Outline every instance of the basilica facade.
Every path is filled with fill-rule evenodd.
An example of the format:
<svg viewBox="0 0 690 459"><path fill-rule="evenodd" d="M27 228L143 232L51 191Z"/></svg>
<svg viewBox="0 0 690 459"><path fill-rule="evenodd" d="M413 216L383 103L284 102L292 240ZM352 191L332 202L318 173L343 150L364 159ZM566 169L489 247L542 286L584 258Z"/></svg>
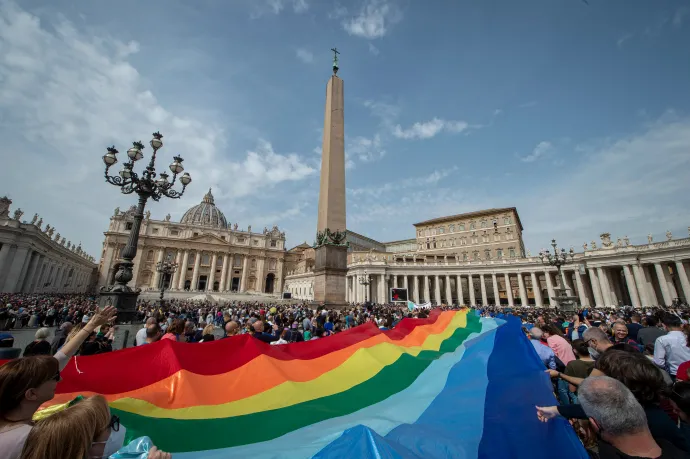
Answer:
<svg viewBox="0 0 690 459"><path fill-rule="evenodd" d="M253 231L251 226L241 229L237 223L233 224L228 223L225 216L215 204L213 195L210 189L200 203L186 211L179 222L172 222L169 214L162 220L151 219L150 211L146 212L140 231L137 254L134 260L134 276L130 284L144 290L164 288L175 291L222 292L240 292L274 294L281 293L283 286L283 268L285 257L285 234L275 226L271 229L265 228L260 232ZM98 285L103 286L111 284L118 265L121 252L125 246L133 223L134 207L124 212L116 209L106 232L99 269ZM160 274L156 268L158 263L167 259L176 261L177 269L172 275Z"/></svg>

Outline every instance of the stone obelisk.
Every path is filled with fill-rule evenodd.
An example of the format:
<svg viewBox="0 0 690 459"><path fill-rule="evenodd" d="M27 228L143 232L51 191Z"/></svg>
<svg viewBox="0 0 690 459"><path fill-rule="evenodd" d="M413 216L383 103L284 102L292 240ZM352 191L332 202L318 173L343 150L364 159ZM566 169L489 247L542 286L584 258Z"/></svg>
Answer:
<svg viewBox="0 0 690 459"><path fill-rule="evenodd" d="M345 166L344 145L344 106L343 81L337 75L338 69L338 51L334 48L333 74L327 84L323 140L317 227L317 236L315 245L314 288L314 301L327 307L345 307L346 301L347 247L345 242L346 216Z"/></svg>

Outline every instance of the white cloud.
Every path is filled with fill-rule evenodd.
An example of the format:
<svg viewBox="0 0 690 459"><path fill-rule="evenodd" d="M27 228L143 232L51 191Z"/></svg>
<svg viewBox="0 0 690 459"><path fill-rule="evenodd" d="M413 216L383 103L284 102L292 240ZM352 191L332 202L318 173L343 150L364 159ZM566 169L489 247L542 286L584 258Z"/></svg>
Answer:
<svg viewBox="0 0 690 459"><path fill-rule="evenodd" d="M253 0L252 5L253 7L251 17L256 18L260 17L266 14L272 14L277 15L290 6L295 13L300 14L306 12L309 8L309 3L305 0Z"/></svg>
<svg viewBox="0 0 690 459"><path fill-rule="evenodd" d="M552 144L547 141L542 141L533 149L532 153L519 159L523 162L527 162L528 163L533 162L541 158L552 151Z"/></svg>
<svg viewBox="0 0 690 459"><path fill-rule="evenodd" d="M333 10L328 13L328 18L331 19L340 19L344 17L348 14L348 12L347 8L341 5L336 3Z"/></svg>
<svg viewBox="0 0 690 459"><path fill-rule="evenodd" d="M369 109L372 116L379 118L384 126L392 126L392 124L400 114L400 106L380 101L366 100L362 104Z"/></svg>
<svg viewBox="0 0 690 459"><path fill-rule="evenodd" d="M630 40L634 35L630 33L627 33L620 37L616 42L618 47L622 47L626 41Z"/></svg>
<svg viewBox="0 0 690 459"><path fill-rule="evenodd" d="M690 15L690 7L684 6L679 8L678 9L674 15L673 20L673 25L676 27L680 27L683 23L685 17Z"/></svg>
<svg viewBox="0 0 690 459"><path fill-rule="evenodd" d="M121 152L120 161L111 172L117 174L131 140L143 140L146 144L152 131L160 130L164 135L164 147L159 153L156 166L159 171L165 170L175 153L186 159L184 165L194 180L181 200L162 199L159 203L150 203L151 212L160 218L168 212L178 215L193 204L197 204L208 187L212 185L217 198L263 194L265 189L284 182L300 180L316 172L298 156L276 154L268 142L260 141L258 148L237 160L227 153L225 129L231 127L215 113L202 117L190 116L163 106L129 59L139 48L136 43L125 43L107 35L92 36L84 33L65 20L53 19L46 25L11 2L0 2L0 114L0 132L5 146L0 153L0 182L18 205L31 214L37 212L50 224L72 241L83 240L85 249L96 256L100 253L103 232L114 207L127 208L136 201L131 195L125 196L104 181L102 157L106 146L115 144ZM151 154L147 147L144 161Z"/></svg>
<svg viewBox="0 0 690 459"><path fill-rule="evenodd" d="M376 56L380 53L379 49L371 43L368 43L369 52L373 55Z"/></svg>
<svg viewBox="0 0 690 459"><path fill-rule="evenodd" d="M393 135L398 138L405 139L426 139L431 138L443 131L454 133L459 133L464 131L470 127L469 124L463 121L450 121L437 118L430 120L431 121L414 123L410 128L404 129L399 125L395 126L393 130Z"/></svg>
<svg viewBox="0 0 690 459"><path fill-rule="evenodd" d="M296 55L298 59L305 63L312 63L314 59L314 57L313 53L303 48L298 48L296 51Z"/></svg>
<svg viewBox="0 0 690 459"><path fill-rule="evenodd" d="M384 0L366 0L358 15L342 22L343 28L351 35L369 39L381 38L388 33L390 26L398 22L402 19L402 13L393 2Z"/></svg>
<svg viewBox="0 0 690 459"><path fill-rule="evenodd" d="M360 136L354 138L348 141L346 150L348 154L356 157L361 161L366 163L369 162L373 162L381 159L385 156L386 152L381 145L381 137L377 134L372 139Z"/></svg>

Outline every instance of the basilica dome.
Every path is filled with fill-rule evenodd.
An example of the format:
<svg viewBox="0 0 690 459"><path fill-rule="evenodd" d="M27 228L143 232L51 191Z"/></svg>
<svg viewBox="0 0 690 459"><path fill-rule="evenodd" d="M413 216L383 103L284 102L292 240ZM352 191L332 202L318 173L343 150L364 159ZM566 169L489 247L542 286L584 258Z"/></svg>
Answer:
<svg viewBox="0 0 690 459"><path fill-rule="evenodd" d="M224 214L214 205L214 198L210 188L208 192L204 197L201 203L193 207L186 211L181 220L181 223L198 226L203 226L221 229L227 229L227 222Z"/></svg>

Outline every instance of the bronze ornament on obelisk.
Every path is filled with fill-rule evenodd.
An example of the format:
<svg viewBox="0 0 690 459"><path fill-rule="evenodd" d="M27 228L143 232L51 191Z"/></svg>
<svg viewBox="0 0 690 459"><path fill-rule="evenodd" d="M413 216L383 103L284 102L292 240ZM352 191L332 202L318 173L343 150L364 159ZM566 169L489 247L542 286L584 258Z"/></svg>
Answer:
<svg viewBox="0 0 690 459"><path fill-rule="evenodd" d="M343 81L336 75L339 69L337 48L333 48L334 55L333 66L333 73L327 84L319 197L316 241L314 245L315 251L314 282L314 301L327 307L346 307L347 246L346 241L346 201L345 178L344 133L344 106Z"/></svg>

